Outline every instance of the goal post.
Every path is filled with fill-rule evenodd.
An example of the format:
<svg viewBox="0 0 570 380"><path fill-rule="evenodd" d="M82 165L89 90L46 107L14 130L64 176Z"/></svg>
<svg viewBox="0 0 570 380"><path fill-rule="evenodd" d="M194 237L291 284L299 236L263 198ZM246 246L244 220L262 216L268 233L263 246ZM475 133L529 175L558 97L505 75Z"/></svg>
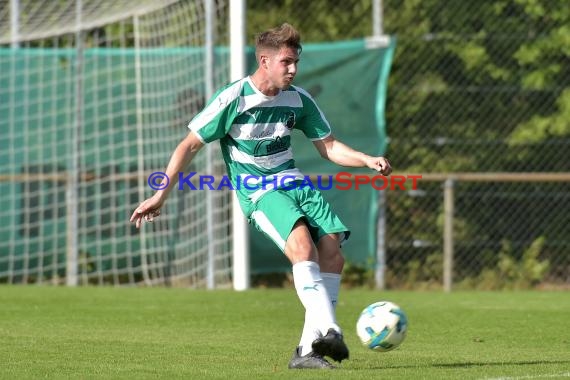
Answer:
<svg viewBox="0 0 570 380"><path fill-rule="evenodd" d="M0 24L0 163L0 215L6 223L0 228L0 282L114 285L155 284L209 288L232 287L232 201L230 191L195 191L187 188L172 192L160 218L138 231L127 222L137 203L154 192L146 182L150 173L163 170L177 144L187 133L187 122L201 109L214 89L230 81L230 57L228 45L229 1L73 0L64 1L10 0L19 15L10 16L11 22ZM216 143L200 152L186 171L215 175L223 174L225 169Z"/></svg>
<svg viewBox="0 0 570 380"><path fill-rule="evenodd" d="M232 215L233 227L232 231L233 239L233 283L234 289L239 291L246 290L250 287L249 230L246 220L242 212L235 192L232 197ZM245 32L245 0L234 0L230 2L230 46L231 68L230 76L232 81L238 80L246 75L246 66L245 51L246 47Z"/></svg>

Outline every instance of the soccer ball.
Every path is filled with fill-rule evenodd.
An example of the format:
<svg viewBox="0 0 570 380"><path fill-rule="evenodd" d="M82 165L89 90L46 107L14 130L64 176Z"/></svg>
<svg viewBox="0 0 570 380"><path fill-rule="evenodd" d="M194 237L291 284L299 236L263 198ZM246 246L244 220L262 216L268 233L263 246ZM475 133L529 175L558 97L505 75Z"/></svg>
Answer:
<svg viewBox="0 0 570 380"><path fill-rule="evenodd" d="M391 302L386 301L382 301L371 304L364 309L358 318L356 326L357 334L363 344L370 349L383 352L393 350L402 343L406 336L408 322L407 317L403 310L397 305Z"/></svg>

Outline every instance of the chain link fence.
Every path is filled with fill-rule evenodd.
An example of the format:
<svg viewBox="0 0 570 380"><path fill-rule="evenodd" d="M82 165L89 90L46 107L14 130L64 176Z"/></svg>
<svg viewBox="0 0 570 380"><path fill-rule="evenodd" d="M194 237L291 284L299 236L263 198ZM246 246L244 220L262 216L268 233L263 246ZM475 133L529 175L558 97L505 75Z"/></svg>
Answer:
<svg viewBox="0 0 570 380"><path fill-rule="evenodd" d="M486 289L567 286L570 282L570 186L568 175L543 176L549 173L569 173L570 121L570 9L561 2L548 0L489 1L395 0L299 1L249 1L248 6L248 34L287 20L300 29L306 42L361 38L380 30L398 40L388 88L387 117L389 143L387 153L398 173L415 173L425 175L416 190L387 192L385 214L385 271L382 285L391 288L477 288ZM374 25L373 11L380 2L383 17L380 25Z"/></svg>

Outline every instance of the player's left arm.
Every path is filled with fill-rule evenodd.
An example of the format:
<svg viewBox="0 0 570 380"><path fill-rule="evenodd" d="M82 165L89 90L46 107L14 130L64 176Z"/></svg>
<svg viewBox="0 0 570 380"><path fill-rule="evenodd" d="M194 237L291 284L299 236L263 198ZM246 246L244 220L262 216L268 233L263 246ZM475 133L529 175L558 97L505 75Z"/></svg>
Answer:
<svg viewBox="0 0 570 380"><path fill-rule="evenodd" d="M390 163L385 157L380 156L378 157L370 156L366 154L355 150L338 140L332 135L332 134L323 139L313 141L313 143L322 157L332 162L342 166L351 167L367 167L377 171L386 176L391 174L392 170Z"/></svg>

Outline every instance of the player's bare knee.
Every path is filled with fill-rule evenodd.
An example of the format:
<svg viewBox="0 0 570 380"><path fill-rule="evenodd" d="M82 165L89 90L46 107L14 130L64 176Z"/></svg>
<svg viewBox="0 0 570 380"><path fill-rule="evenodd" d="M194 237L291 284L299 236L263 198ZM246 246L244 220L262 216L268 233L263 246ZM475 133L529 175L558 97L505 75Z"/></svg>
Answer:
<svg viewBox="0 0 570 380"><path fill-rule="evenodd" d="M293 264L303 261L313 261L318 262L318 257L317 250L312 240L307 227L300 219L295 225L290 234L285 245L285 254Z"/></svg>
<svg viewBox="0 0 570 380"><path fill-rule="evenodd" d="M308 247L304 245L296 245L294 246L286 246L285 250L285 254L293 265L299 262L306 261L311 261L318 262L318 256L315 250Z"/></svg>
<svg viewBox="0 0 570 380"><path fill-rule="evenodd" d="M345 260L340 249L338 248L333 248L330 250L326 251L319 251L319 255L321 264L321 267L328 271L337 273L336 272L340 273L344 266Z"/></svg>
<svg viewBox="0 0 570 380"><path fill-rule="evenodd" d="M289 255L297 257L306 257L307 259L313 255L314 248L311 242L304 239L288 239L286 243L285 249L285 253L289 256Z"/></svg>
<svg viewBox="0 0 570 380"><path fill-rule="evenodd" d="M333 260L335 262L336 266L340 268L342 270L343 266L344 268L345 259L340 250L339 248L338 253Z"/></svg>

